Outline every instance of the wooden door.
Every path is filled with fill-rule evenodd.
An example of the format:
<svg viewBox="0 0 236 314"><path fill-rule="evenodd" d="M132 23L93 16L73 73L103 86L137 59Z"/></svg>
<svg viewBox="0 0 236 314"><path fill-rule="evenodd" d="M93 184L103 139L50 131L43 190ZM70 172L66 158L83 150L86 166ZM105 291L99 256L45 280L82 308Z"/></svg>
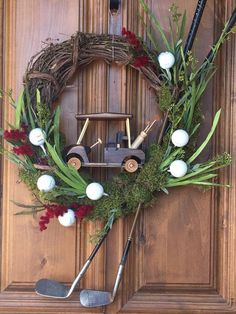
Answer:
<svg viewBox="0 0 236 314"><path fill-rule="evenodd" d="M18 181L16 168L4 159L2 165L1 258L1 274L0 313L7 313L146 313L236 313L236 307L236 254L236 244L235 163L220 174L221 182L231 182L232 189L216 189L203 192L195 188L173 189L169 196L160 196L156 204L142 212L118 296L113 304L107 307L87 310L80 305L78 291L68 300L47 299L34 294L34 282L41 278L50 278L70 284L93 247L88 236L100 227L99 223L83 223L75 227L64 229L54 220L46 232L40 233L38 229L38 217L14 216L17 209L10 200L28 203L32 198L23 184ZM113 18L109 13L109 0L0 0L1 26L1 82L4 89L12 88L14 95L19 94L26 65L32 56L51 41L55 42L68 39L75 31L120 34L123 25L141 35L145 35L137 16L141 9L137 1L121 1L121 8L119 14ZM68 143L75 143L78 127L74 116L76 112L110 111L124 111L128 109L134 113L136 118L132 125L133 132L138 131L153 114L157 112L154 95L147 85L135 71L114 65L108 66L101 62L97 62L79 73L67 87L60 100L63 113L62 128L66 135ZM236 153L235 128L236 122L235 39L232 38L222 50L217 61L218 71L202 102L205 120L202 136L208 131L213 112L218 106L224 109L214 144L205 151L203 158L214 152L228 151L235 157ZM105 289L112 290L119 262L132 218L117 221L105 244L99 252L79 288ZM207 54L210 46L221 30L223 21L229 16L236 5L236 0L209 0L201 24L196 42L196 51L200 61ZM172 0L147 0L168 34L168 9ZM175 0L181 10L187 9L189 27L197 1ZM2 107L2 123L13 120L13 112L6 101ZM101 123L87 136L91 143L99 134L105 136L106 131ZM99 172L94 175L99 179L105 177L104 172Z"/></svg>

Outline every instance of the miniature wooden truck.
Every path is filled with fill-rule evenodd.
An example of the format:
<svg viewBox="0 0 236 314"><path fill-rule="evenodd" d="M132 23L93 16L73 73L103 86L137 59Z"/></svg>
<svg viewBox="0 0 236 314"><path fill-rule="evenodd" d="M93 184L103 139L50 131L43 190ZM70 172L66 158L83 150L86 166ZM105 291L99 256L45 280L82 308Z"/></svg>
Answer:
<svg viewBox="0 0 236 314"><path fill-rule="evenodd" d="M105 113L79 114L75 116L79 120L85 120L85 122L78 140L76 145L72 145L67 148L64 153L65 158L67 162L78 170L82 167L105 167L109 168L114 167L120 167L124 168L128 172L134 172L145 163L145 154L142 150L138 148L155 122L149 124L147 128L143 131L140 134L131 145L130 124L130 119L132 118L132 114L118 113L111 113L107 112ZM104 162L96 163L90 162L88 156L92 148L98 144L103 144L100 138L96 143L89 147L81 144L87 129L90 120L102 121L101 120L111 121L118 120L126 120L126 137L124 136L124 132L117 132L116 138L116 142L113 146L107 145L104 148ZM126 148L121 147L121 142L126 138L129 146Z"/></svg>

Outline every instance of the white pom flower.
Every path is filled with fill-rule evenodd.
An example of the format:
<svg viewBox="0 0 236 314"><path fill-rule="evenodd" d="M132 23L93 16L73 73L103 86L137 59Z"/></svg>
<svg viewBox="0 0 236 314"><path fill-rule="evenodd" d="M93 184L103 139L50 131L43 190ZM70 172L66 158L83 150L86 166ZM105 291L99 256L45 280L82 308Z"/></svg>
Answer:
<svg viewBox="0 0 236 314"><path fill-rule="evenodd" d="M174 55L170 52L167 51L165 52L160 53L158 57L158 61L160 65L161 68L167 70L171 68L174 64L175 63L175 59Z"/></svg>

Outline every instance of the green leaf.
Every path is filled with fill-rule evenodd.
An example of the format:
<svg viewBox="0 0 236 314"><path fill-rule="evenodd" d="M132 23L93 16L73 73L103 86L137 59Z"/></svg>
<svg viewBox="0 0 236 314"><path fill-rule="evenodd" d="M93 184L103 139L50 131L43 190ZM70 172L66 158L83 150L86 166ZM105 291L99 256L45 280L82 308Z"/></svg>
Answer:
<svg viewBox="0 0 236 314"><path fill-rule="evenodd" d="M60 144L60 132L59 128L60 124L60 107L58 106L55 112L54 121L54 127L53 131L54 137L54 142L55 148L60 157L63 158L61 157Z"/></svg>
<svg viewBox="0 0 236 314"><path fill-rule="evenodd" d="M38 205L32 204L30 205L26 205L22 203L17 202L13 200L10 201L15 205L19 207L26 208L42 208L42 205Z"/></svg>
<svg viewBox="0 0 236 314"><path fill-rule="evenodd" d="M28 125L30 125L31 129L33 129L37 126L36 125L35 121L37 121L37 118L31 102L29 91L27 86L26 86L25 90L26 102L27 100L26 108L24 108L24 111L23 111L27 126Z"/></svg>
<svg viewBox="0 0 236 314"><path fill-rule="evenodd" d="M176 182L185 181L187 179L198 176L198 175L203 173L208 170L208 169L212 167L212 165L207 165L209 166L201 167L203 168L199 167L198 166L197 170L194 171L189 173L184 176L180 178L170 179L169 182Z"/></svg>
<svg viewBox="0 0 236 314"><path fill-rule="evenodd" d="M144 1L145 0L139 0L146 14L148 14L149 18L153 21L156 28L160 34L161 38L162 38L163 42L168 50L171 51L172 51L168 41L160 24L155 16L147 5Z"/></svg>
<svg viewBox="0 0 236 314"><path fill-rule="evenodd" d="M170 182L169 181L166 185L166 187L171 187L182 186L199 184L199 182L203 182L203 181L211 179L218 176L217 174L209 174L198 178L187 180L182 181L174 182L174 180ZM210 181L209 183L211 183Z"/></svg>
<svg viewBox="0 0 236 314"><path fill-rule="evenodd" d="M169 191L165 188L164 187L160 189L166 194L169 195Z"/></svg>
<svg viewBox="0 0 236 314"><path fill-rule="evenodd" d="M142 16L139 15L139 19L141 20L143 24L148 37L153 46L156 50L158 50L158 46L156 42L156 41L152 35L152 34L149 29L149 28L145 22ZM150 52L148 48L147 52ZM152 56L151 58L153 59Z"/></svg>
<svg viewBox="0 0 236 314"><path fill-rule="evenodd" d="M2 147L0 147L0 154L4 155L5 157L6 155L6 158L15 163L19 166L20 165L24 167L26 169L31 169L26 162L19 157L13 153L9 151Z"/></svg>
<svg viewBox="0 0 236 314"><path fill-rule="evenodd" d="M192 82L191 95L190 107L187 117L187 122L186 129L189 133L191 126L194 113L195 106L197 102L196 101L196 82L194 81Z"/></svg>
<svg viewBox="0 0 236 314"><path fill-rule="evenodd" d="M198 123L194 128L191 133L190 136L190 138L193 136L200 126L202 124Z"/></svg>
<svg viewBox="0 0 236 314"><path fill-rule="evenodd" d="M182 148L178 148L169 155L168 158L163 161L160 166L159 169L162 170L170 164L174 159L182 150Z"/></svg>
<svg viewBox="0 0 236 314"><path fill-rule="evenodd" d="M212 73L209 74L207 78L208 79L202 79L198 84L198 88L196 98L196 102L198 102L205 91L207 86L216 72L217 71L212 69Z"/></svg>
<svg viewBox="0 0 236 314"><path fill-rule="evenodd" d="M67 187L62 186L64 187L57 187L57 191L58 191L66 195L67 194L68 196L68 193L73 193L75 195L79 194L76 192L78 191L73 188Z"/></svg>
<svg viewBox="0 0 236 314"><path fill-rule="evenodd" d="M77 189L79 185L81 190L82 191L84 192L84 190L87 185L87 184L74 168L71 167L71 168L62 161L58 155L55 149L46 141L46 144L49 152L52 158L57 166L67 178L68 180L69 178L70 182L76 185L76 187Z"/></svg>
<svg viewBox="0 0 236 314"><path fill-rule="evenodd" d="M183 38L185 33L186 19L186 10L185 10L183 15L182 18L180 27L178 36L180 37L178 38Z"/></svg>
<svg viewBox="0 0 236 314"><path fill-rule="evenodd" d="M222 187L226 187L230 188L232 186L227 184L222 184L211 182L207 182L207 181L205 182L197 182L193 184L196 185L202 185L211 186Z"/></svg>
<svg viewBox="0 0 236 314"><path fill-rule="evenodd" d="M32 210L28 210L27 212L27 210L18 212L13 215L32 215L38 212L44 211L44 208L40 209L35 209L37 208L33 207Z"/></svg>
<svg viewBox="0 0 236 314"><path fill-rule="evenodd" d="M54 173L62 180L68 185L74 188L77 192L77 194L82 195L86 194L85 193L85 189L80 187L82 186L78 183L76 183L71 180L66 176L64 174L57 170L54 170Z"/></svg>
<svg viewBox="0 0 236 314"><path fill-rule="evenodd" d="M36 126L33 116L33 113L35 116L35 114L32 107L31 106L30 104L28 107L29 122L30 122L31 129L34 129Z"/></svg>
<svg viewBox="0 0 236 314"><path fill-rule="evenodd" d="M37 104L41 104L41 98L39 89L37 87L36 92L36 100Z"/></svg>
<svg viewBox="0 0 236 314"><path fill-rule="evenodd" d="M220 110L218 110L214 118L213 122L212 127L205 140L200 146L194 154L188 159L187 163L189 164L195 160L200 154L206 146L212 137L218 124L221 112L221 108Z"/></svg>
<svg viewBox="0 0 236 314"><path fill-rule="evenodd" d="M20 128L21 115L24 105L24 89L20 94L17 101L15 115L15 128L18 129Z"/></svg>

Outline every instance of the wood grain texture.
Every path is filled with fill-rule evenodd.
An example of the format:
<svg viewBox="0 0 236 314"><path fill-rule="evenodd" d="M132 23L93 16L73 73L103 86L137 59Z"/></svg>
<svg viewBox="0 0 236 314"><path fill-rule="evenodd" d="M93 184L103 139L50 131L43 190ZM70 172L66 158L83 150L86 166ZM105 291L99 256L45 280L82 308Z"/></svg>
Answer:
<svg viewBox="0 0 236 314"><path fill-rule="evenodd" d="M55 221L51 223L47 231L41 234L38 230L36 217L17 217L12 214L18 210L11 202L12 199L26 203L31 203L31 195L22 184L18 183L16 168L4 159L2 163L3 169L3 193L1 243L1 276L0 313L105 313L109 314L122 313L158 313L165 314L210 313L236 313L236 289L235 282L236 252L235 225L236 218L235 161L232 167L221 173L220 180L232 184L233 188L208 191L204 193L194 188L184 188L171 191L169 196L160 196L152 207L143 210L139 222L117 298L113 304L105 308L89 309L82 308L79 302L79 292L75 293L70 300L59 301L47 299L37 296L33 290L34 282L40 278L45 277L70 283L83 264L93 247L88 236L101 227L101 223L83 223L71 228L64 229ZM109 12L109 0L75 0L4 0L0 5L4 2L4 57L3 61L4 89L13 88L15 95L19 92L25 67L31 56L42 48L47 42L67 39L74 31L120 34L122 25L144 37L146 33L138 20L137 14L144 15L138 1L122 1L118 15L112 16ZM161 120L161 115L156 105L156 97L147 84L135 70L115 65L108 66L102 62L97 62L78 73L68 85L60 100L62 115L62 129L65 133L68 143L75 143L82 125L75 118L76 113L105 112L131 112L134 116L131 125L131 136L137 135L154 116ZM235 37L222 49L217 62L218 72L211 87L205 95L202 102L205 120L201 133L202 139L209 129L213 113L219 107L223 108L221 123L213 145L209 145L202 158L206 159L214 152L230 151L232 155L236 156L235 119L236 84L235 79L236 58ZM121 255L132 221L132 217L116 222L106 242L102 247L81 283L80 288L112 289ZM231 13L236 4L235 0L209 0L207 4L194 48L201 61L208 52L210 46L221 30L222 24ZM105 141L115 141L116 131L124 129L124 122L115 122L111 125L103 122L92 122L84 140L86 144L91 145L100 137ZM161 1L147 1L169 34L167 15L171 0ZM195 6L195 1L177 0L177 4L181 10L186 9L188 13L187 25L190 25ZM92 170L96 181L112 176L114 171ZM95 148L92 155L94 161L103 161L103 148ZM13 111L4 103L4 121L13 121ZM149 141L155 140L158 132L158 127L152 131Z"/></svg>

